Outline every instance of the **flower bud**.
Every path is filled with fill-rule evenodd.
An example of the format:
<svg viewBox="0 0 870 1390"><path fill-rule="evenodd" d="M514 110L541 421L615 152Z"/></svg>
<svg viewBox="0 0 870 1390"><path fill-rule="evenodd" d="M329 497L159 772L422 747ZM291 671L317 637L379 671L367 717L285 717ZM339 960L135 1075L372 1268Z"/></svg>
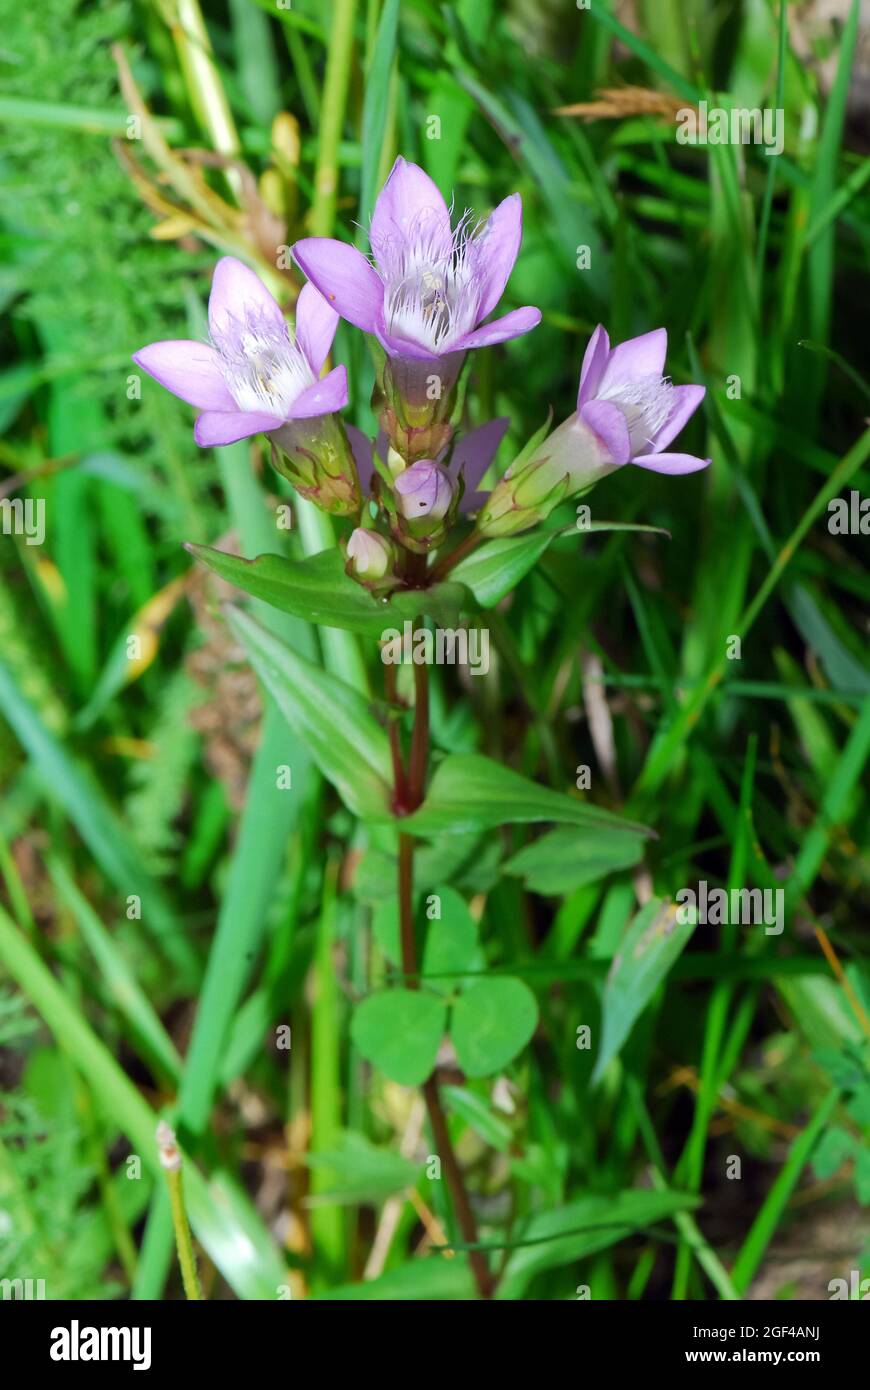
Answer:
<svg viewBox="0 0 870 1390"><path fill-rule="evenodd" d="M391 573L395 560L395 550L392 543L371 529L355 528L348 541L346 551L351 575L368 583L378 583Z"/></svg>
<svg viewBox="0 0 870 1390"><path fill-rule="evenodd" d="M447 470L432 459L422 459L398 475L394 484L399 512L407 520L412 522L424 519L430 522L443 520L450 508L455 494L455 485Z"/></svg>
<svg viewBox="0 0 870 1390"><path fill-rule="evenodd" d="M548 516L553 509L566 498L584 493L598 481L619 466L613 463L601 441L575 414L560 425L534 451L531 456L512 465L490 495L478 518L477 529L487 537L512 535L530 528Z"/></svg>
<svg viewBox="0 0 870 1390"><path fill-rule="evenodd" d="M273 446L271 459L276 471L289 480L299 493L312 501L323 510L338 516L354 516L358 514L362 501L355 461L346 434L337 415L325 415L307 419L291 420L270 434Z"/></svg>
<svg viewBox="0 0 870 1390"><path fill-rule="evenodd" d="M455 405L457 382L465 357L463 352L442 357L421 359L385 356L380 363L373 404L390 446L408 464L435 456L447 447L454 431L450 419Z"/></svg>

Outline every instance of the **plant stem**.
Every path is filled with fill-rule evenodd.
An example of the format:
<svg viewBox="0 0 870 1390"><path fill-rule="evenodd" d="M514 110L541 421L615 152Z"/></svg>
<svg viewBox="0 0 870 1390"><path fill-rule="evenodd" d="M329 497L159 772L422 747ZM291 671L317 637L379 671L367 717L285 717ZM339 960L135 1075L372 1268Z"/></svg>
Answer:
<svg viewBox="0 0 870 1390"><path fill-rule="evenodd" d="M437 1078L434 1071L422 1087L435 1143L443 1164L464 1243L470 1246L477 1245L477 1227L464 1181L451 1139L439 1092ZM407 809L409 814L420 805L424 797L429 745L429 698L427 665L415 665L415 714L406 790ZM413 858L415 841L411 836L399 834L398 876L402 965L406 987L414 989L419 988L413 906ZM469 1253L469 1261L481 1297L486 1299L492 1296L495 1283L482 1251L472 1249Z"/></svg>
<svg viewBox="0 0 870 1390"><path fill-rule="evenodd" d="M202 1301L202 1294L197 1273L195 1257L182 1189L182 1176L179 1170L167 1172L167 1178L179 1261L186 1298L190 1301Z"/></svg>
<svg viewBox="0 0 870 1390"><path fill-rule="evenodd" d="M165 1174L170 1200L172 1218L180 1267L186 1298L191 1301L201 1301L203 1296L197 1272L195 1256L182 1188L182 1157L178 1148L174 1131L164 1120L157 1125L157 1144L161 1166Z"/></svg>
<svg viewBox="0 0 870 1390"><path fill-rule="evenodd" d="M423 1090L430 1122L437 1147L442 1159L464 1242L469 1246L476 1246L478 1238L476 1224L462 1175L450 1137L445 1115L441 1103L436 1076L434 1072L424 1084ZM469 1260L481 1297L488 1300L494 1291L495 1281L481 1250L469 1249Z"/></svg>
<svg viewBox="0 0 870 1390"><path fill-rule="evenodd" d="M431 582L435 583L442 579L463 559L478 545L483 538L478 531L474 530L452 551L447 555L442 557L433 568L430 575Z"/></svg>

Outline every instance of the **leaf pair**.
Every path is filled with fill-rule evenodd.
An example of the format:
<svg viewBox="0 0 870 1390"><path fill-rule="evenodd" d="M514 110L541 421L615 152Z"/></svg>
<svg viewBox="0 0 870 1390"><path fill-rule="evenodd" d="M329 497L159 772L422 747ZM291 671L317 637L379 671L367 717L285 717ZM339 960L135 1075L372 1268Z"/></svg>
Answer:
<svg viewBox="0 0 870 1390"><path fill-rule="evenodd" d="M401 1085L420 1085L432 1072L440 1043L448 1029L461 1067L469 1077L489 1076L508 1064L524 1047L535 1031L538 1013L534 995L521 980L502 976L468 977L468 972L482 965L475 924L462 897L446 886L426 900L439 903L440 916L430 922L423 958L422 989L391 988L369 996L356 1008L351 1029L354 1043L363 1055ZM397 906L389 901L375 915L374 932L388 958L399 959Z"/></svg>
<svg viewBox="0 0 870 1390"><path fill-rule="evenodd" d="M188 544L189 552L224 580L270 606L311 622L378 637L384 629L425 614L447 627L455 624L461 611L492 607L526 575L553 539L553 532L537 531L529 535L492 541L462 561L451 579L424 589L398 590L388 598L377 599L346 574L341 553L334 547L299 561L268 552L251 561L207 546Z"/></svg>
<svg viewBox="0 0 870 1390"><path fill-rule="evenodd" d="M372 821L394 820L406 833L427 838L440 833L469 833L506 824L551 821L585 828L607 829L626 842L625 854L635 853L629 842L649 833L643 828L571 796L545 788L479 754L449 754L436 769L424 803L413 815L396 821L392 811L392 769L387 734L373 716L364 697L341 680L302 658L241 610L228 609L228 619L256 671L295 733L305 744L324 776L334 785L351 812Z"/></svg>

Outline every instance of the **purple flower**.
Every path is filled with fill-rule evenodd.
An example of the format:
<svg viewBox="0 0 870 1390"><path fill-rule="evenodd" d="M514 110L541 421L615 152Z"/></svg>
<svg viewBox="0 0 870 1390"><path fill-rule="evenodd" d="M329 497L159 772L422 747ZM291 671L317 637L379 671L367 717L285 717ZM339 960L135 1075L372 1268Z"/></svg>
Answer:
<svg viewBox="0 0 870 1390"><path fill-rule="evenodd" d="M450 509L455 493L455 484L446 469L433 460L420 460L397 476L394 485L399 511L406 520L413 521L424 518L433 521L441 521Z"/></svg>
<svg viewBox="0 0 870 1390"><path fill-rule="evenodd" d="M589 341L582 364L577 402L577 416L601 442L612 465L619 466L629 462L654 471L673 474L690 473L707 467L711 461L682 453L664 452L703 400L706 387L695 385L675 386L663 375L667 348L667 332L663 327L625 342L611 349L607 331L599 324Z"/></svg>
<svg viewBox="0 0 870 1390"><path fill-rule="evenodd" d="M342 409L348 401L345 367L337 367L320 381L319 374L333 341L339 317L312 285L306 285L298 297L295 336L290 333L280 306L256 274L236 258L223 257L215 269L208 310L211 345L185 339L152 343L133 355L133 360L167 389L202 412L195 421L194 438L200 446L226 445L259 432L271 433L289 422L327 415Z"/></svg>
<svg viewBox="0 0 870 1390"><path fill-rule="evenodd" d="M472 223L467 213L453 229L449 210L439 190L423 170L399 157L376 203L369 232L374 266L354 247L334 239L305 238L292 248L299 266L344 319L377 337L388 355L403 362L414 381L405 387L409 397L419 385L421 365L442 358L441 376L454 382L464 354L471 349L501 342L529 331L541 320L540 310L527 305L489 323L482 324L500 300L519 250L523 225L520 195L510 195L495 209L482 227Z"/></svg>
<svg viewBox="0 0 870 1390"><path fill-rule="evenodd" d="M599 324L588 343L581 370L576 412L559 426L540 444L531 457L512 465L492 493L478 518L478 529L488 536L516 534L543 519L565 498L585 492L600 479L628 463L667 474L690 473L707 467L712 460L666 450L702 401L706 388L696 385L675 386L663 375L667 345L667 333L663 327L611 348L607 331Z"/></svg>

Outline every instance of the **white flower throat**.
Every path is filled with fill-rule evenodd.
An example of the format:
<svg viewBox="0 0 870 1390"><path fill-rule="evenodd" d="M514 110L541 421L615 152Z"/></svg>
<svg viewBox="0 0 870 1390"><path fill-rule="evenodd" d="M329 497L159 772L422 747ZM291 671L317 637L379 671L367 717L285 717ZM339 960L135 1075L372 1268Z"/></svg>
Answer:
<svg viewBox="0 0 870 1390"><path fill-rule="evenodd" d="M221 368L229 390L240 410L251 412L262 412L285 418L302 391L315 383L316 378L301 348L290 336L288 331L260 318L248 316L243 324L233 320L217 335L213 335L214 345L220 356Z"/></svg>
<svg viewBox="0 0 870 1390"><path fill-rule="evenodd" d="M612 401L622 411L628 426L632 455L651 443L670 415L673 402L673 385L669 379L653 374L634 378L597 393L597 399Z"/></svg>
<svg viewBox="0 0 870 1390"><path fill-rule="evenodd" d="M478 231L466 214L452 232L447 232L429 209L424 211L406 237L395 239L380 247L378 262L385 285L385 315L388 330L428 348L436 355L452 340L470 331L476 326L481 296L481 278L478 271Z"/></svg>

